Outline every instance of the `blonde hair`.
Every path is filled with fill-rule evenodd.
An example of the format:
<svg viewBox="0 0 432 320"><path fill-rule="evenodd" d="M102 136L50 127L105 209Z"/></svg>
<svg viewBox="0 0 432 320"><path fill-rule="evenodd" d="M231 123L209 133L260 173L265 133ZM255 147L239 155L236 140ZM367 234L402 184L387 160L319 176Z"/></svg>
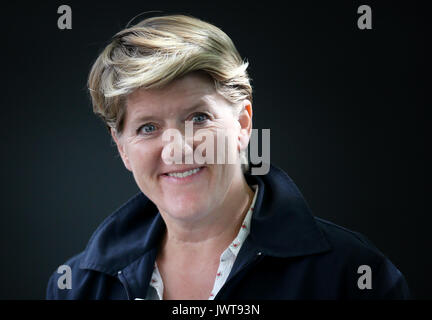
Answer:
<svg viewBox="0 0 432 320"><path fill-rule="evenodd" d="M196 18L184 15L169 15L148 18L133 26L118 32L113 38L111 42L97 58L91 69L88 80L88 86L92 101L94 113L101 117L109 129L113 128L116 132L121 133L123 129L126 97L135 90L139 88L160 88L181 77L191 72L199 71L207 74L213 79L216 90L238 110L241 101L247 99L252 102L252 89L247 71L248 62L242 60L232 41L222 30L211 24ZM240 157L246 157L245 151Z"/></svg>

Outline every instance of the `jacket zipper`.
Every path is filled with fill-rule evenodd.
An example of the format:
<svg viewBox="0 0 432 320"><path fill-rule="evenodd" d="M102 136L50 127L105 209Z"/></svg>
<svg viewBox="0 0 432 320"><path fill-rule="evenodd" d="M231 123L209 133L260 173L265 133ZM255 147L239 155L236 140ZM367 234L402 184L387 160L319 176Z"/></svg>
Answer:
<svg viewBox="0 0 432 320"><path fill-rule="evenodd" d="M126 280L121 270L119 271L118 272L118 278L121 283L123 286L125 290L127 297L128 300L132 300L130 293L130 289L129 288Z"/></svg>

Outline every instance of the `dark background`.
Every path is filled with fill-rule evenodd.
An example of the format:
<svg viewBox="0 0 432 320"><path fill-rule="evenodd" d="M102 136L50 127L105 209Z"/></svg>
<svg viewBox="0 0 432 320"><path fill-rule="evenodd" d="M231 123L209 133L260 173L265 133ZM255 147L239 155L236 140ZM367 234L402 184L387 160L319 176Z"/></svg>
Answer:
<svg viewBox="0 0 432 320"><path fill-rule="evenodd" d="M431 299L431 211L426 199L426 182L430 173L426 161L426 44L431 39L427 23L426 8L419 2L369 1L286 1L286 6L268 1L253 2L221 1L145 1L45 1L38 3L1 3L1 119L2 155L1 160L0 299L43 299L48 278L66 259L84 249L92 233L105 217L138 191L132 176L124 167L103 124L92 112L86 82L90 67L109 39L139 13L152 10L193 15L221 27L233 40L242 56L250 62L249 71L254 89L254 128L271 128L271 161L290 175L303 193L315 215L366 235L405 275L415 299ZM366 3L372 7L373 30L357 29L357 7ZM72 30L59 30L57 9L63 3L72 7Z"/></svg>

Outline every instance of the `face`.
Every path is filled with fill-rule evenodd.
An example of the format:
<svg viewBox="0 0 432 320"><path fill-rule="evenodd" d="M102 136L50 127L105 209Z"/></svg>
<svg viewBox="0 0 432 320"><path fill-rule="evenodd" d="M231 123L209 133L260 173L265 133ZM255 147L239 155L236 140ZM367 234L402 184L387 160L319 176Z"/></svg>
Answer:
<svg viewBox="0 0 432 320"><path fill-rule="evenodd" d="M123 132L119 134L112 133L126 168L132 172L137 184L143 193L154 203L165 217L180 220L194 220L216 211L223 206L228 194L243 178L240 163L232 164L209 163L199 164L195 161L190 164L177 164L168 162L168 157L174 154L167 148L172 148L173 144L165 139L163 133L167 130L178 130L182 139L182 160L185 160L186 154L195 152L206 139L214 139L213 146L217 145L218 133L224 132L227 147L225 157L239 159L239 151L247 147L251 130L251 103L246 100L241 104L242 110L239 114L230 103L215 91L213 83L207 76L194 73L174 81L168 86L161 89L139 89L129 95L126 102L126 112ZM205 136L205 140L185 138L185 125L187 120L193 123L193 137L199 133Z"/></svg>

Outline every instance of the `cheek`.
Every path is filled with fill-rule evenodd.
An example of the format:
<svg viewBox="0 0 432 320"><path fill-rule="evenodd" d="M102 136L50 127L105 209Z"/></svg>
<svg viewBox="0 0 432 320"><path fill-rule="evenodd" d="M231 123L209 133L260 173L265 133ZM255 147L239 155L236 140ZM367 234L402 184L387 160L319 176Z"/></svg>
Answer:
<svg viewBox="0 0 432 320"><path fill-rule="evenodd" d="M215 163L220 164L233 164L237 162L238 144L238 139L237 128L228 122L229 123L221 123L217 126L200 130L196 132L194 139L194 144L195 156L201 159L201 155L206 158L197 163L201 163L204 161L209 164Z"/></svg>
<svg viewBox="0 0 432 320"><path fill-rule="evenodd" d="M136 178L139 178L139 176L146 176L150 175L155 172L160 157L159 148L154 144L145 142L141 142L130 146L127 150L127 154L132 171Z"/></svg>

